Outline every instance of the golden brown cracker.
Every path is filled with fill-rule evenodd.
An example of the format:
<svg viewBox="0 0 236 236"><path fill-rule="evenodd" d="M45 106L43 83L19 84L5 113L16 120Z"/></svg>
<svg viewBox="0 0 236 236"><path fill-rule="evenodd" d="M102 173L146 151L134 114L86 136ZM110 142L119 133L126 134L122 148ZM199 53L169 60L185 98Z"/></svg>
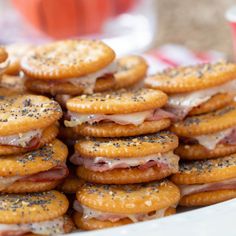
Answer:
<svg viewBox="0 0 236 236"><path fill-rule="evenodd" d="M148 77L145 82L146 86L153 88L158 89L170 94L175 93L191 92L194 91L208 88L220 85L229 81L235 79L236 73L236 65L232 63L223 62L219 62L211 65L210 63L191 66L172 68L167 69L155 75Z"/></svg>
<svg viewBox="0 0 236 236"><path fill-rule="evenodd" d="M49 43L45 45L39 46L32 50L23 57L21 62L21 66L24 72L27 76L31 78L50 79L55 80L60 79L80 77L97 71L105 67L113 61L115 57L114 51L108 46L102 42L97 40L66 40Z"/></svg>

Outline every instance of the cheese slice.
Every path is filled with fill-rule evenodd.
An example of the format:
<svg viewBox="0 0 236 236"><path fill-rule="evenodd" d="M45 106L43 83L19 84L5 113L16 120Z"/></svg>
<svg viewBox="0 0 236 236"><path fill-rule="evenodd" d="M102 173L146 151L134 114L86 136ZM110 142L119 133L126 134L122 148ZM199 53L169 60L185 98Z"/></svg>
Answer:
<svg viewBox="0 0 236 236"><path fill-rule="evenodd" d="M196 107L203 103L207 101L213 96L220 93L236 94L236 80L233 80L221 85L193 92L183 93L178 94L169 96L169 100L167 104L167 110L172 112L176 115L181 118L184 118L192 108Z"/></svg>
<svg viewBox="0 0 236 236"><path fill-rule="evenodd" d="M181 185L179 186L181 191L181 195L182 197L188 195L201 192L205 192L210 191L228 189L236 189L236 178L231 178L233 179L229 179L218 182L207 183L205 184L187 185Z"/></svg>
<svg viewBox="0 0 236 236"><path fill-rule="evenodd" d="M78 78L70 78L62 81L67 81L75 85L78 85L83 87L84 91L84 93L90 94L93 93L96 82L97 79L107 74L114 74L117 70L117 63L113 62L106 67L98 71Z"/></svg>
<svg viewBox="0 0 236 236"><path fill-rule="evenodd" d="M0 191L1 191L8 187L17 181L21 181L21 180L25 181L36 182L41 182L59 180L65 178L68 174L68 170L65 163L64 163L59 164L58 162L58 165L51 168L51 169L28 175L23 176L25 175L20 176L16 175L17 176L0 176Z"/></svg>
<svg viewBox="0 0 236 236"><path fill-rule="evenodd" d="M40 222L36 222L27 224L0 224L0 235L5 235L3 234L8 232L6 231L15 231L20 234L21 230L22 231L22 235L25 233L30 232L35 234L46 235L54 235L61 234L65 233L64 228L64 217L60 217L53 220ZM11 234L6 234L9 235Z"/></svg>
<svg viewBox="0 0 236 236"><path fill-rule="evenodd" d="M122 214L116 213L104 212L92 209L84 205L82 205L76 200L74 203L73 208L80 213L83 213L83 218L86 219L92 219L92 218L103 221L107 221L116 222L120 220L125 218L129 218L132 222L136 222L143 221L160 218L160 217L164 217L166 209L168 208L158 210L153 212L152 213L152 214L147 213L129 214ZM145 203L149 206L153 205L151 201L148 201Z"/></svg>
<svg viewBox="0 0 236 236"><path fill-rule="evenodd" d="M13 146L26 147L28 143L30 143L31 140L36 137L40 138L42 135L43 130L41 129L35 129L37 130L33 130L23 133L22 133L6 136L0 136L0 145L8 145Z"/></svg>
<svg viewBox="0 0 236 236"><path fill-rule="evenodd" d="M199 144L200 144L206 148L210 150L211 150L215 149L216 145L225 138L231 134L231 133L235 128L236 127L232 127L215 133L204 135L194 136L193 138L197 140Z"/></svg>
<svg viewBox="0 0 236 236"><path fill-rule="evenodd" d="M102 114L82 114L69 112L70 120L71 121L65 121L65 126L70 127L74 127L78 125L80 125L87 122L91 124L104 120L112 121L121 125L132 124L137 126L141 124L149 117L154 113L154 110L148 110L146 111L133 113L125 114L106 115Z"/></svg>
<svg viewBox="0 0 236 236"><path fill-rule="evenodd" d="M150 161L155 161L157 164L166 166L166 168L172 168L174 173L174 170L178 171L178 166L179 156L175 155L172 150L171 152L163 153L159 153L146 156L142 157L122 158L118 158L110 159L106 157L86 158L79 156L79 154L75 153L75 154L71 156L70 160L73 164L78 165L84 165L86 169L90 169L94 171L99 171L101 172L110 170L118 168L126 168L139 166L144 165Z"/></svg>

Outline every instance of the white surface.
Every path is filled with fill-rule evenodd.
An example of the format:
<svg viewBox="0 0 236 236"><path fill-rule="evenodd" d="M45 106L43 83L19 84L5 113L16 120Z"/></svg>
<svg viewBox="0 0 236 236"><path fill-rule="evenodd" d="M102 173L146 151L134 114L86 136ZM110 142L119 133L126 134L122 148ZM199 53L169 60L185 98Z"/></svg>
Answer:
<svg viewBox="0 0 236 236"><path fill-rule="evenodd" d="M229 8L226 12L225 16L228 21L231 22L236 22L236 6L232 6L234 7Z"/></svg>
<svg viewBox="0 0 236 236"><path fill-rule="evenodd" d="M211 206L189 211L160 219L139 223L129 225L110 229L94 231L74 233L69 235L88 236L114 236L118 235L120 236L124 235L135 236L174 236L172 235L179 236L177 235L186 236L212 236L210 235L219 236L236 236L236 199L234 199L229 201Z"/></svg>

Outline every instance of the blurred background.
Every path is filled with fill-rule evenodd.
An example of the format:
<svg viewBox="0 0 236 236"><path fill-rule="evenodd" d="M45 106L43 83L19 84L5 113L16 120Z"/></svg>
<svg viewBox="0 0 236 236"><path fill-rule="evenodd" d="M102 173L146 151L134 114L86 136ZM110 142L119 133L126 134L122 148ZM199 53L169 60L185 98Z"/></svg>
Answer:
<svg viewBox="0 0 236 236"><path fill-rule="evenodd" d="M196 1L192 0L183 0L179 1L175 0L26 0L0 0L0 44L26 42L39 43L62 38L78 38L85 37L100 38L104 39L122 54L135 51L140 52L167 44L179 44L185 46L190 49L196 51L215 50L224 53L227 57L232 58L233 54L232 45L232 38L229 25L225 18L225 13L227 9L235 4L235 0L200 0Z"/></svg>

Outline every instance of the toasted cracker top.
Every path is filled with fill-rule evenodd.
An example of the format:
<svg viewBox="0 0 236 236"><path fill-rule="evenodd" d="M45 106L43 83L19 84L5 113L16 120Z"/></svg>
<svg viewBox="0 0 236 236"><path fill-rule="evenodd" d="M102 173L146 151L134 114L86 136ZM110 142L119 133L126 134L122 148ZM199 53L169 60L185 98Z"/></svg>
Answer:
<svg viewBox="0 0 236 236"><path fill-rule="evenodd" d="M236 155L234 154L227 156L214 159L206 160L193 161L189 162L184 162L180 164L180 169L179 173L173 175L171 179L177 184L200 184L216 182L225 181L223 180L231 179L236 177Z"/></svg>
<svg viewBox="0 0 236 236"><path fill-rule="evenodd" d="M31 223L51 220L61 216L67 211L69 204L67 198L62 194L57 191L48 191L48 192L20 194L0 194L0 224L18 224Z"/></svg>
<svg viewBox="0 0 236 236"><path fill-rule="evenodd" d="M191 137L200 135L209 134L224 130L225 129L233 127L236 125L236 103L234 102L229 105L225 107L215 111L205 114L188 117L185 120L174 123L172 127L170 128L172 132L173 132L180 136L185 137Z"/></svg>
<svg viewBox="0 0 236 236"><path fill-rule="evenodd" d="M49 170L54 167L65 164L68 153L68 150L65 144L60 141L56 139L52 143L48 144L43 147L36 150L32 151L22 154L17 154L11 155L1 156L0 161L0 176L2 177L19 176L23 176L30 175Z"/></svg>
<svg viewBox="0 0 236 236"><path fill-rule="evenodd" d="M203 64L192 66L179 67L175 68L171 68L167 69L162 72L147 78L145 82L147 86L152 88L159 89L167 93L178 93L189 92L208 88L220 85L236 78L236 64L224 62L219 62L214 64Z"/></svg>
<svg viewBox="0 0 236 236"><path fill-rule="evenodd" d="M177 203L180 197L179 189L171 182L167 180L164 180L159 182L153 182L145 184L121 185L102 185L90 184L88 183L82 186L76 195L78 200L81 204L91 208L95 210L106 212L117 213L132 214L139 213L145 213L166 208L167 208Z"/></svg>
<svg viewBox="0 0 236 236"><path fill-rule="evenodd" d="M125 90L125 89L103 93L97 93L89 95L82 95L68 100L66 104L68 110L74 112L80 113L95 114L124 114L144 111L154 109L161 107L166 104L168 98L166 94L160 91L144 88L140 89L132 90Z"/></svg>
<svg viewBox="0 0 236 236"><path fill-rule="evenodd" d="M14 96L0 96L0 136L10 135L15 134L21 133L36 129L45 128L56 122L62 115L62 111L60 105L56 102L48 98L43 96L29 95L18 95Z"/></svg>
<svg viewBox="0 0 236 236"><path fill-rule="evenodd" d="M27 76L32 78L49 79L58 79L73 78L83 76L97 71L103 68L112 62L115 58L115 54L113 50L101 41L91 40L67 40L55 42L40 46L32 50L23 57L21 62L21 66L24 72Z"/></svg>
<svg viewBox="0 0 236 236"><path fill-rule="evenodd" d="M81 155L85 157L98 157L119 158L125 158L129 157L132 158L146 156L148 155L162 153L170 151L174 149L178 146L178 139L176 135L167 131L163 131L155 134L124 138L116 138L112 139L112 138L81 140L78 141L75 146L75 151Z"/></svg>

